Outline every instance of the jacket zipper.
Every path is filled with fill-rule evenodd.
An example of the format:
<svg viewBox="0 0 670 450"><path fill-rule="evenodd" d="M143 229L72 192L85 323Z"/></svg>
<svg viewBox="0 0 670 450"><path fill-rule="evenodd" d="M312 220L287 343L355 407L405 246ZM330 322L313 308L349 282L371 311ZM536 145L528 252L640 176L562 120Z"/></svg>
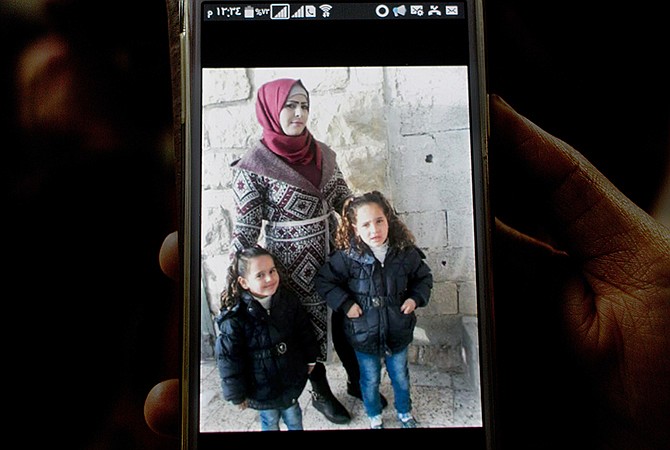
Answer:
<svg viewBox="0 0 670 450"><path fill-rule="evenodd" d="M384 301L383 307L379 307L379 321L380 319L379 338L378 344L380 350L383 350L384 354L388 355L392 354L386 344L386 333L388 329L388 318L387 314L388 308L388 303ZM383 270L383 263L374 258L371 275L371 284L374 289L374 293L378 294L374 277L376 270L377 262ZM381 270L381 284L384 289L384 293L388 295L388 290L385 282L384 271ZM375 296L382 297L377 295Z"/></svg>

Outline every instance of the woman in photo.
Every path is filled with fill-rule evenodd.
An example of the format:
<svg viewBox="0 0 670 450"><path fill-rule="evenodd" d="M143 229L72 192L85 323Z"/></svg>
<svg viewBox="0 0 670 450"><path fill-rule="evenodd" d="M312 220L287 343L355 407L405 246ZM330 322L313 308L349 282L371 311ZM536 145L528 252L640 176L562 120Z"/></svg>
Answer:
<svg viewBox="0 0 670 450"><path fill-rule="evenodd" d="M233 163L234 178L232 184L236 206L236 220L233 231L232 252L249 247L264 239L262 243L276 258L281 271L286 274L285 285L301 302L309 314L320 349L318 362L310 375L311 391L314 407L333 423L346 424L352 417L331 391L323 362L327 360L328 340L328 308L315 289L313 279L333 248L334 236L338 223L335 212L340 211L344 201L351 193L337 163L335 152L322 142L317 141L307 128L310 109L309 93L300 80L282 78L265 83L257 92L256 115L262 129L262 137L255 147L248 150L242 158ZM355 354L340 331L343 318L341 314L333 314L332 336L334 347L348 375L347 393L361 399L359 385L359 372Z"/></svg>

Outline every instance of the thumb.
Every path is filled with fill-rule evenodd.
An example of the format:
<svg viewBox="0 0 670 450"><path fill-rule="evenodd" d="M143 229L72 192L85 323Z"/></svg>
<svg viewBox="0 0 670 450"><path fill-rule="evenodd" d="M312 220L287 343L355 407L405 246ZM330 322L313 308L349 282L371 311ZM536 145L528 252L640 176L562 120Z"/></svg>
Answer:
<svg viewBox="0 0 670 450"><path fill-rule="evenodd" d="M518 169L518 176L523 177L528 190L539 190L540 198L544 198L549 207L548 226L570 255L583 262L601 260L603 255L612 255L624 252L637 253L641 241L650 242L658 231L658 224L624 195L582 155L569 145L546 132L519 114L500 97L493 95L491 99L492 141L496 147L507 149L504 157L509 157ZM526 205L531 208L538 205Z"/></svg>

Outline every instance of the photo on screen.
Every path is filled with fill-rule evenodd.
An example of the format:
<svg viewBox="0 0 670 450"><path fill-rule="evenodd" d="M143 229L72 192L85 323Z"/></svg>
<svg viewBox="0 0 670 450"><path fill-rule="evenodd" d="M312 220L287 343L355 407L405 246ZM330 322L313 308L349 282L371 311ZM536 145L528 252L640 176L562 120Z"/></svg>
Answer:
<svg viewBox="0 0 670 450"><path fill-rule="evenodd" d="M408 353L413 413L422 428L465 428L482 426L478 353L476 264L468 68L464 66L293 67L244 69L207 68L202 71L201 192L201 291L200 432L260 431L258 412L250 408L242 410L224 400L214 354L214 344L218 331L214 318L221 308L220 296L225 287L237 215L235 197L233 164L259 143L263 132L256 115L256 96L259 87L273 79L288 78L300 80L309 94L309 119L306 127L316 140L334 152L339 170L350 191L356 195L375 190L383 192L414 236L434 277L429 304L416 310L417 323ZM309 381L299 399L306 430L369 428L362 401L347 394L345 374L328 330L326 367L331 390L353 417L351 423L337 426L327 421L312 407ZM297 282L308 283L318 267L310 257L291 255L295 264L283 275ZM383 413L386 428L399 427L393 406L393 390L387 373L383 369L380 390L390 403ZM263 246L263 226L257 241ZM318 325L327 328L328 318ZM308 416L316 420L307 424Z"/></svg>

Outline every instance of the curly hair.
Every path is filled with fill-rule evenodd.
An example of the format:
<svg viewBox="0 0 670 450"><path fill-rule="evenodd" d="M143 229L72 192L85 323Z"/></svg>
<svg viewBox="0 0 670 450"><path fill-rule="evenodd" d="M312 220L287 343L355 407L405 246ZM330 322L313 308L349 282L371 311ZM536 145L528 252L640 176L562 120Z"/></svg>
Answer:
<svg viewBox="0 0 670 450"><path fill-rule="evenodd" d="M336 237L336 247L339 249L347 249L352 248L361 253L368 247L357 234L355 228L358 209L364 205L373 203L378 205L382 210L387 220L389 228L388 235L389 246L401 249L411 246L415 244L415 237L398 216L395 210L385 196L380 192L375 190L358 196L352 196L346 199L343 205L340 224L337 230Z"/></svg>
<svg viewBox="0 0 670 450"><path fill-rule="evenodd" d="M267 255L271 257L276 265L276 261L271 252L257 244L254 246L242 249L236 252L228 269L226 281L226 289L221 293L220 297L221 309L228 309L234 306L239 302L241 294L244 289L239 284L238 278L247 276L250 260L256 257ZM280 283L282 278L280 273Z"/></svg>

